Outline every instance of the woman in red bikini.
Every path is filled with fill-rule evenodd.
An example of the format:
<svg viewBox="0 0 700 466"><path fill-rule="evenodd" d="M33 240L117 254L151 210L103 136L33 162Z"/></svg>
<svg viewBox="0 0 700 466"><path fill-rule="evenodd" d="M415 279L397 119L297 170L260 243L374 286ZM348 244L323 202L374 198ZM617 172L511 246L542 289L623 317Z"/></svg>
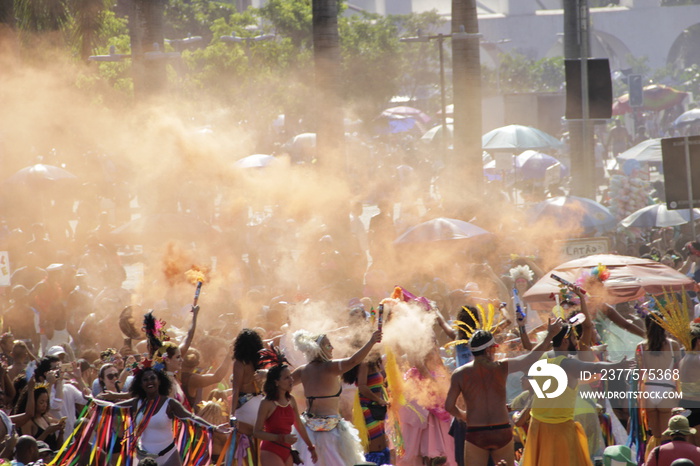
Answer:
<svg viewBox="0 0 700 466"><path fill-rule="evenodd" d="M313 463L317 462L317 455L305 429L301 423L295 399L290 393L293 386L293 379L288 366L284 364L278 364L269 369L264 387L265 398L260 405L254 429L254 436L262 440L260 448L260 463L266 466L289 466L293 465L292 452L292 446L297 440L297 435L291 433L294 425L312 454Z"/></svg>

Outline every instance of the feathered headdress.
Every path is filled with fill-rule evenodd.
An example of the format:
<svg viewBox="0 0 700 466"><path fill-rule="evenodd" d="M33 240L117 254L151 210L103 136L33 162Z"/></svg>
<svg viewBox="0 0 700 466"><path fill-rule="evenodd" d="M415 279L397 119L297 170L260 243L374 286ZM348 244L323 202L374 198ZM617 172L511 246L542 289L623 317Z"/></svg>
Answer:
<svg viewBox="0 0 700 466"><path fill-rule="evenodd" d="M688 351L692 349L691 344L692 339L690 333L690 319L687 310L687 294L682 292L682 301L680 302L675 294L671 293L665 292L662 299L653 298L661 316L653 312L649 313L655 322L661 326L667 332L675 337Z"/></svg>
<svg viewBox="0 0 700 466"><path fill-rule="evenodd" d="M156 371L165 371L165 365L162 358L157 358L149 359L151 358L146 358L139 362L135 362L131 365L133 372L134 376L138 375L141 371L149 369Z"/></svg>
<svg viewBox="0 0 700 466"><path fill-rule="evenodd" d="M480 317L478 319L466 305L462 309L468 313L475 323L475 326L473 327L466 323L461 321L454 321L453 326L454 330L460 330L465 333L467 338L453 341L446 344L445 347L449 347L461 344L469 344L469 341L474 332L479 329L485 330L495 334L499 324L495 319L496 313L494 305L489 303L486 309L480 304L476 306Z"/></svg>
<svg viewBox="0 0 700 466"><path fill-rule="evenodd" d="M150 346L150 351L152 355L158 351L163 346L163 342L171 340L170 339L165 330L166 322L157 318L153 314L153 310L144 315L143 329L147 337L148 343Z"/></svg>
<svg viewBox="0 0 700 466"><path fill-rule="evenodd" d="M269 347L263 349L258 352L259 356L259 365L261 369L268 369L274 366L278 366L284 364L290 365L285 355L279 348L274 346L274 344L270 343Z"/></svg>
<svg viewBox="0 0 700 466"><path fill-rule="evenodd" d="M520 278L527 280L529 282L534 279L534 273L527 264L513 267L509 271L509 275L513 282Z"/></svg>
<svg viewBox="0 0 700 466"><path fill-rule="evenodd" d="M325 335L324 334L316 335L304 329L296 331L293 335L294 347L305 355L308 361L312 361L324 357L324 354L320 346L320 342Z"/></svg>

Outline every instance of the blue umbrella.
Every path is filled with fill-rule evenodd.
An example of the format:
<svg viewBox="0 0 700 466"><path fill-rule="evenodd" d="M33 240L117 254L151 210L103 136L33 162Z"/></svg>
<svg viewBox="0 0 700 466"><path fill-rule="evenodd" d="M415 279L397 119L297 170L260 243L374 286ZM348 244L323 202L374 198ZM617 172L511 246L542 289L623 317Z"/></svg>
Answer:
<svg viewBox="0 0 700 466"><path fill-rule="evenodd" d="M526 180L529 179L543 179L548 168L559 163L560 171L560 176L564 177L568 175L568 169L555 158L546 154L532 150L528 150L516 157L516 168L519 178Z"/></svg>
<svg viewBox="0 0 700 466"><path fill-rule="evenodd" d="M559 164L560 177L568 176L569 170L555 158L546 154L532 150L528 150L517 156L513 156L513 161L512 166L514 169L518 180L544 180L547 169L555 165ZM500 174L496 169L496 162L493 160L484 165L484 170L485 176L489 179L495 179ZM508 171L512 173L513 169Z"/></svg>
<svg viewBox="0 0 700 466"><path fill-rule="evenodd" d="M554 227L573 230L580 229L586 234L599 233L611 230L616 226L617 220L606 207L590 199L573 196L562 196L548 199L531 207L528 212L531 223L544 223Z"/></svg>

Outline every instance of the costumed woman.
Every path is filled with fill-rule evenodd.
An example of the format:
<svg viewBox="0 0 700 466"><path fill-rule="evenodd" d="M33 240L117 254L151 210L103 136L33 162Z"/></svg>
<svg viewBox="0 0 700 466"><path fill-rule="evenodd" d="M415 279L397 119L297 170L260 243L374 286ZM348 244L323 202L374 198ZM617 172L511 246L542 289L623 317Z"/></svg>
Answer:
<svg viewBox="0 0 700 466"><path fill-rule="evenodd" d="M246 328L240 331L233 344L232 397L230 415L237 418L238 424L238 429L242 434L252 435L257 416L258 409L263 398L255 378L256 372L259 368L259 353L264 347L260 335L254 330Z"/></svg>
<svg viewBox="0 0 700 466"><path fill-rule="evenodd" d="M283 355L274 348L264 351L261 359L268 364L268 370L263 389L266 398L260 404L254 430L254 436L262 440L260 448L260 462L266 466L293 466L293 451L292 446L298 439L297 435L291 432L294 426L311 454L312 460L315 464L318 459L314 446L301 422L295 398L291 395L294 379Z"/></svg>
<svg viewBox="0 0 700 466"><path fill-rule="evenodd" d="M346 383L356 384L358 388L357 400L355 408L358 412L353 414L353 420L360 433L366 453L365 457L367 461L378 465L391 464L391 455L387 443L385 424L389 402L386 387L386 374L383 366L382 357L379 352L372 351L368 359L342 376ZM361 429L357 422L362 422L365 428Z"/></svg>
<svg viewBox="0 0 700 466"><path fill-rule="evenodd" d="M182 356L180 348L178 345L170 341L169 337L164 330L166 324L164 321L156 319L151 311L144 316L144 329L146 333L150 356L155 359L163 359L165 373L170 381L170 391L168 395L189 408L185 394L176 376L182 368Z"/></svg>
<svg viewBox="0 0 700 466"><path fill-rule="evenodd" d="M173 419L190 420L221 433L227 434L230 430L227 424L215 426L190 412L179 402L169 396L171 392L171 381L164 371L163 363L150 364L149 360L136 370L134 380L130 388L130 392L133 398L116 405L128 409L132 422L132 428L127 434L130 438L131 450L128 454L134 454L136 462L148 457L155 459L159 466L180 466L182 462L174 441Z"/></svg>
<svg viewBox="0 0 700 466"><path fill-rule="evenodd" d="M665 430L672 415L672 409L677 406L678 402L675 398L666 399L669 395L665 392L676 392L675 380L672 378L673 370L678 368L678 362L681 356L680 348L677 342L667 337L666 332L658 322L663 316L657 311L652 311L645 317L646 339L638 344L636 348L636 357L638 369L642 369L642 374L666 374L668 377L647 377L642 380L642 390L647 393L649 397L642 398L641 405L645 412L648 427L652 435L647 444L647 454L656 446L661 444L662 434ZM656 313L656 318L651 314Z"/></svg>
<svg viewBox="0 0 700 466"><path fill-rule="evenodd" d="M294 333L295 348L303 353L309 362L293 370L294 384L301 382L307 402L307 410L302 416L302 421L312 442L316 446L319 466L343 466L352 465L364 461L362 448L356 429L339 415L339 399L342 389L340 376L360 363L366 358L375 344L381 340L381 330L375 331L363 347L350 357L343 359L333 359L333 347L326 334L314 335L304 329ZM303 442L296 442L296 447L305 463L309 463L312 459L311 453Z"/></svg>

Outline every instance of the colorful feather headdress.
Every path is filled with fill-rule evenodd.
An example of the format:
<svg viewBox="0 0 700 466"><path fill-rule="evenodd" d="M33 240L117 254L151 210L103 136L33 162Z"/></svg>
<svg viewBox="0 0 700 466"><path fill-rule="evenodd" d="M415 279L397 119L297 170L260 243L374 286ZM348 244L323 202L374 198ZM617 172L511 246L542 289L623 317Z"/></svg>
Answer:
<svg viewBox="0 0 700 466"><path fill-rule="evenodd" d="M284 364L289 365L289 362L283 352L277 347L270 343L268 348L264 348L258 352L259 356L259 361L260 369L268 369L272 367L282 365Z"/></svg>
<svg viewBox="0 0 700 466"><path fill-rule="evenodd" d="M477 318L469 308L465 306L462 309L466 311L475 323L475 326L473 327L461 321L454 321L453 326L454 329L463 331L466 335L468 339L462 339L453 341L446 344L445 347L451 347L460 344L469 344L469 340L475 331L479 329L485 330L495 334L500 323L496 321L496 310L493 304L489 303L485 310L481 304L476 306L478 310L479 318Z"/></svg>
<svg viewBox="0 0 700 466"><path fill-rule="evenodd" d="M650 313L655 322L661 326L667 332L675 337L687 350L691 350L690 319L687 310L687 294L682 292L682 299L680 302L674 293L665 292L661 301L654 296L654 300L661 316L654 313Z"/></svg>

